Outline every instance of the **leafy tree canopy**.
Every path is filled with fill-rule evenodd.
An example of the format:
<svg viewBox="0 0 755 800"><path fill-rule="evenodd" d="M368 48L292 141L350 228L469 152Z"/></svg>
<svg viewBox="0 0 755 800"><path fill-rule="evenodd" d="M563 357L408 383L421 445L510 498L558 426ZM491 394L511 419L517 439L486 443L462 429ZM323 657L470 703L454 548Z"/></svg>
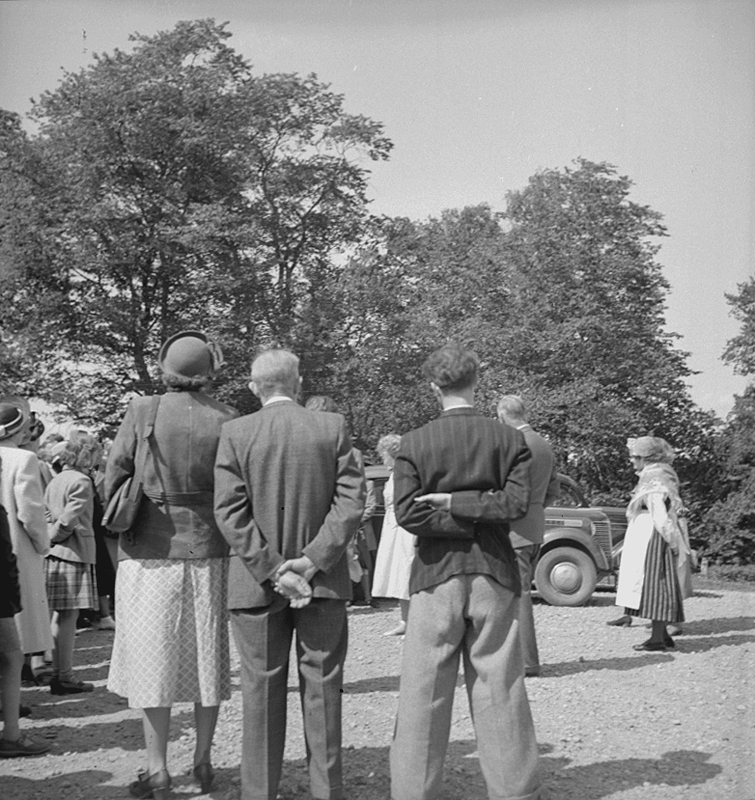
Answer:
<svg viewBox="0 0 755 800"><path fill-rule="evenodd" d="M66 74L56 90L44 93L30 113L38 131L27 138L12 115L3 114L2 226L4 247L13 279L3 286L4 299L20 310L5 330L18 338L34 334L43 377L35 387L42 397L56 391L79 416L115 421L125 390L152 391L154 360L160 342L178 329L198 326L222 337L231 366L247 372L249 354L264 343L298 346L312 286L326 282L338 253L358 240L367 220L365 160L386 159L392 145L377 122L343 111L343 99L312 75L253 75L250 65L227 44L231 33L211 20L180 22L174 29L151 37L132 35L133 51L99 55L87 69ZM232 400L241 384L233 383L223 390Z"/></svg>

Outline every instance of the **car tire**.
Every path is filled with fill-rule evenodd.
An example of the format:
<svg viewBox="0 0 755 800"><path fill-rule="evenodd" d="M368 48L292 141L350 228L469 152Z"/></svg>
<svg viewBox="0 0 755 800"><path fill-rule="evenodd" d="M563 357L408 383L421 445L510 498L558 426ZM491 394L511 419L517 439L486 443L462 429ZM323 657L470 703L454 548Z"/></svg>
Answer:
<svg viewBox="0 0 755 800"><path fill-rule="evenodd" d="M557 547L543 554L536 565L534 579L537 590L543 600L552 605L559 606L582 606L591 596L597 583L597 569L591 557L582 550L571 547Z"/></svg>

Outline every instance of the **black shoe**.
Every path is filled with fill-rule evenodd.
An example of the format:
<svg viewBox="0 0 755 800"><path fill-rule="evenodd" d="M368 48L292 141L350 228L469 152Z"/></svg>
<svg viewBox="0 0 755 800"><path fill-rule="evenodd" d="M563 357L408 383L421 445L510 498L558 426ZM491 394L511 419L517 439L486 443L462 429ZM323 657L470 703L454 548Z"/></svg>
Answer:
<svg viewBox="0 0 755 800"><path fill-rule="evenodd" d="M638 651L659 652L666 651L668 648L666 641L657 642L650 639L640 644L634 645L633 650Z"/></svg>
<svg viewBox="0 0 755 800"><path fill-rule="evenodd" d="M214 771L211 764L205 762L195 766L193 770L193 774L195 778L200 785L202 794L206 794L210 792L214 779Z"/></svg>
<svg viewBox="0 0 755 800"><path fill-rule="evenodd" d="M56 695L64 695L85 693L93 691L94 687L93 684L75 680L61 680L57 678L53 678L50 683L51 694Z"/></svg>
<svg viewBox="0 0 755 800"><path fill-rule="evenodd" d="M631 626L632 619L630 615L623 615L620 617L606 622L607 626L627 627Z"/></svg>
<svg viewBox="0 0 755 800"><path fill-rule="evenodd" d="M664 643L668 649L674 649L675 647L675 643L673 639L670 635L667 634L664 638Z"/></svg>
<svg viewBox="0 0 755 800"><path fill-rule="evenodd" d="M157 800L164 800L168 795L172 783L171 778L165 769L149 776L146 772L139 773L136 781L132 782L129 786L129 792L132 797L137 798L154 798Z"/></svg>
<svg viewBox="0 0 755 800"><path fill-rule="evenodd" d="M29 687L39 685L36 675L29 664L24 663L22 667L21 676L22 686Z"/></svg>
<svg viewBox="0 0 755 800"><path fill-rule="evenodd" d="M530 667L525 667L525 677L539 677L541 674L541 670L540 666L532 666Z"/></svg>

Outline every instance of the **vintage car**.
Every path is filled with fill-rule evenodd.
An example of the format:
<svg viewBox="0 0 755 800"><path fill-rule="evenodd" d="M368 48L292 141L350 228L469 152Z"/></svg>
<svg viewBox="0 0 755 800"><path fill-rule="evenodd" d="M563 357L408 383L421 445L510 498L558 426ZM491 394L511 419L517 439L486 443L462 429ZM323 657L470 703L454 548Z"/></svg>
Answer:
<svg viewBox="0 0 755 800"><path fill-rule="evenodd" d="M552 605L575 606L584 604L592 595L599 582L616 576L627 526L624 507L593 507L588 504L578 484L567 476L559 473L560 495L555 504L546 508L546 526L544 540L535 566L534 583L541 598Z"/></svg>
<svg viewBox="0 0 755 800"><path fill-rule="evenodd" d="M578 484L566 475L559 474L560 494L555 504L546 508L546 527L544 541L535 566L534 581L536 591L544 601L552 605L577 606L587 602L598 584L614 577L618 566L627 525L624 507L590 507ZM372 520L376 536L379 540L384 512L382 488L390 474L388 468L382 465L366 466L366 477L373 483L377 504Z"/></svg>

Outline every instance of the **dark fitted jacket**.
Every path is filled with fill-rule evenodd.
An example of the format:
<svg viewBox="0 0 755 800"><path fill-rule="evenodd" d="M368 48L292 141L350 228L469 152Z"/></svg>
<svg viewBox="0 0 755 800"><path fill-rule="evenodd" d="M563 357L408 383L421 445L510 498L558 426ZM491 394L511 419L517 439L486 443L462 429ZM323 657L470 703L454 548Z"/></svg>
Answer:
<svg viewBox="0 0 755 800"><path fill-rule="evenodd" d="M229 609L245 609L269 605L274 598L271 580L283 560L307 555L318 569L312 581L314 598L349 599L352 591L345 548L359 527L364 507L364 476L355 457L344 419L340 414L307 410L290 400L271 402L258 411L223 425L215 469L215 514L218 524L234 555L229 566Z"/></svg>
<svg viewBox="0 0 755 800"><path fill-rule="evenodd" d="M236 411L202 392L170 392L160 397L151 450L146 460L144 474L145 494L130 537L121 536L119 542L119 558L160 559L192 559L228 557L228 546L218 530L213 513L213 468L222 424L236 416ZM108 457L105 482L106 500L134 471L138 424L145 425L153 398L143 397L132 401L122 422Z"/></svg>
<svg viewBox="0 0 755 800"><path fill-rule="evenodd" d="M512 523L510 539L515 549L535 544L543 544L545 528L545 506L559 495L559 484L552 447L546 439L535 432L528 424L519 428L532 455L530 470L531 491L529 508L526 515Z"/></svg>
<svg viewBox="0 0 755 800"><path fill-rule="evenodd" d="M444 411L440 417L424 426L403 436L395 464L395 509L398 524L419 538L410 580L411 594L438 584L457 574L487 573L500 584L519 594L520 586L515 555L509 540L509 520L523 516L527 511L530 492L529 474L530 452L521 433L466 407ZM451 511L435 510L427 505L414 503L414 497L433 492L452 493Z"/></svg>

